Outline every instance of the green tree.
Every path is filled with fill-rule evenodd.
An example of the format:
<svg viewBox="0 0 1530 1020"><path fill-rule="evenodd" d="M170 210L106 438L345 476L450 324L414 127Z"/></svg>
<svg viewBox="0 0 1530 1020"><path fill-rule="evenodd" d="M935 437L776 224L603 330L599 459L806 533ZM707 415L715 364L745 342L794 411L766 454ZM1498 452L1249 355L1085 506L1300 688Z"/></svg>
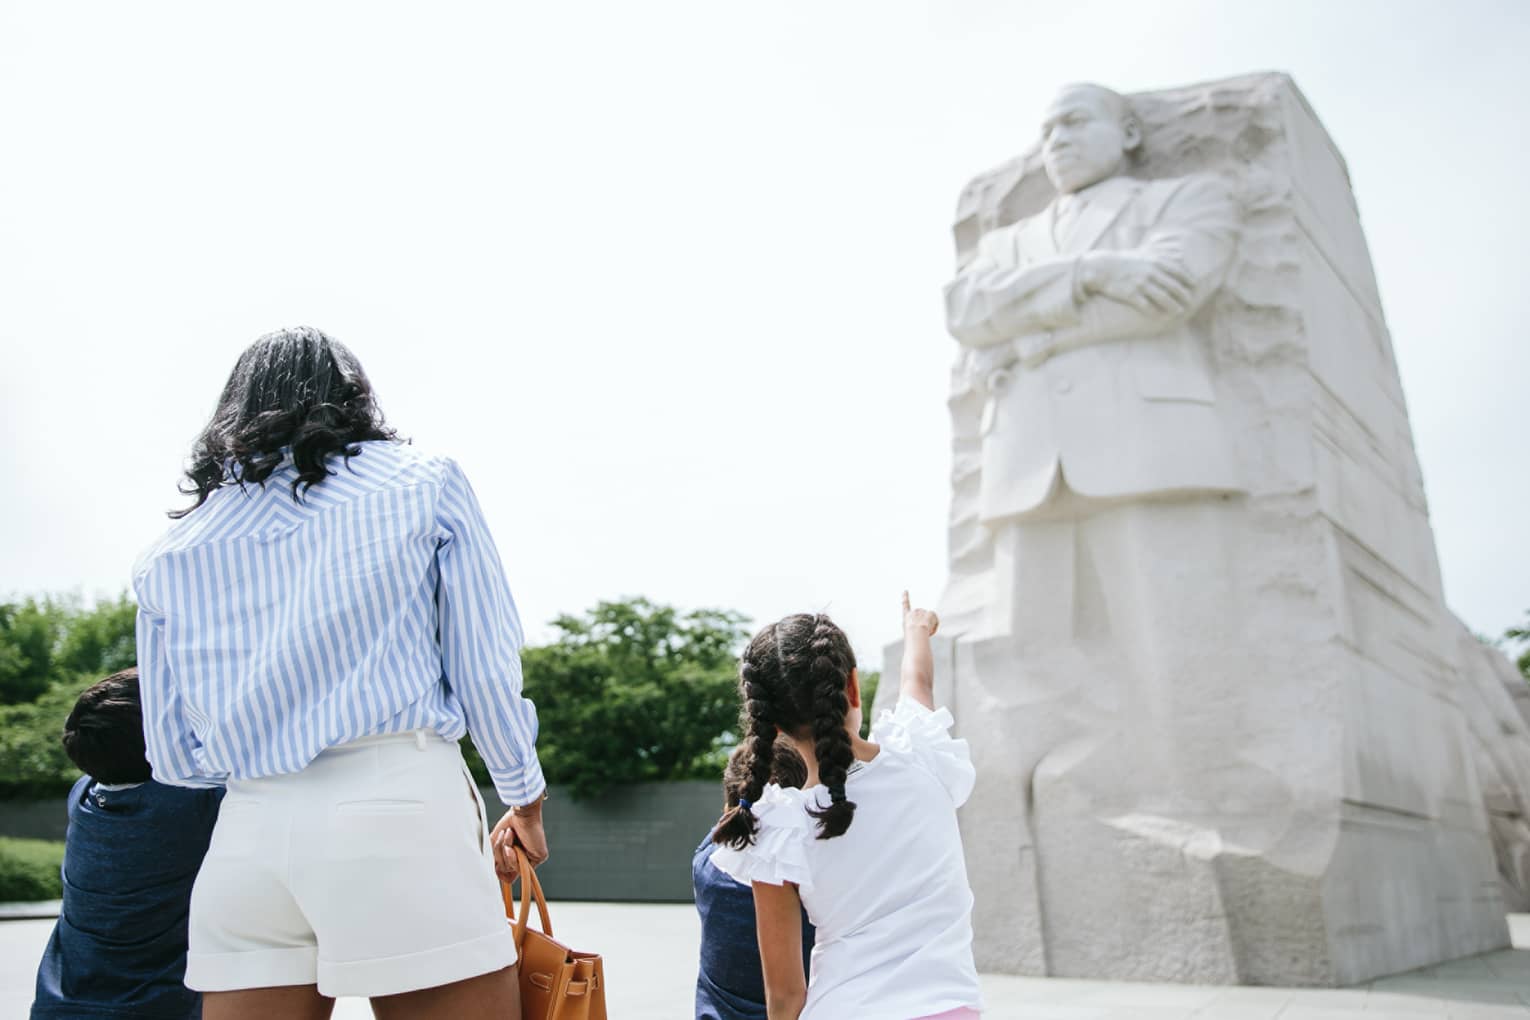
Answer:
<svg viewBox="0 0 1530 1020"><path fill-rule="evenodd" d="M738 717L736 655L745 636L743 615L710 608L687 613L640 598L603 602L581 616L562 616L555 620L556 640L522 651L526 694L536 703L539 720L538 752L547 781L571 787L575 797L593 796L614 786L645 781L719 777Z"/></svg>
<svg viewBox="0 0 1530 1020"><path fill-rule="evenodd" d="M77 607L65 617L63 631L54 660L55 672L60 675L87 674L97 678L136 665L136 604L124 593L115 600L103 600L87 611Z"/></svg>
<svg viewBox="0 0 1530 1020"><path fill-rule="evenodd" d="M58 683L72 683L83 675L96 678L135 664L135 605L125 594L114 600L103 600L87 609L78 597L30 598L20 602L0 603L0 705L31 703Z"/></svg>
<svg viewBox="0 0 1530 1020"><path fill-rule="evenodd" d="M1516 664L1526 680L1530 682L1530 610L1526 610L1526 623L1521 625L1509 627L1503 634L1504 639L1518 646L1518 653L1515 658Z"/></svg>
<svg viewBox="0 0 1530 1020"><path fill-rule="evenodd" d="M78 597L30 598L20 602L0 603L0 798L53 796L65 793L79 773L64 753L60 739L63 725L81 690L107 674L134 664L136 658L134 628L137 607L125 595L87 608Z"/></svg>
<svg viewBox="0 0 1530 1020"><path fill-rule="evenodd" d="M860 680L863 716L860 735L864 739L869 738L870 727L874 721L873 714L873 708L880 681L880 671L862 669L860 673Z"/></svg>
<svg viewBox="0 0 1530 1020"><path fill-rule="evenodd" d="M65 753L61 740L64 723L80 691L93 680L89 676L74 682L60 682L51 686L34 702L0 706L0 799L19 798L39 798L64 795L80 774Z"/></svg>
<svg viewBox="0 0 1530 1020"><path fill-rule="evenodd" d="M736 655L745 636L743 615L723 610L680 611L639 598L601 603L586 614L554 620L555 641L523 651L527 694L536 702L540 719L539 752L548 781L571 786L576 796L590 796L616 785L651 780L719 777L737 733ZM80 691L92 681L135 662L134 605L126 596L85 608L79 599L47 598L0 604L0 797L52 796L66 791L77 774L58 741L64 721ZM470 745L464 745L476 775L488 778Z"/></svg>
<svg viewBox="0 0 1530 1020"><path fill-rule="evenodd" d="M63 632L63 613L49 600L28 599L24 602L0 604L0 704L14 704L32 702L47 689L52 675L54 654Z"/></svg>

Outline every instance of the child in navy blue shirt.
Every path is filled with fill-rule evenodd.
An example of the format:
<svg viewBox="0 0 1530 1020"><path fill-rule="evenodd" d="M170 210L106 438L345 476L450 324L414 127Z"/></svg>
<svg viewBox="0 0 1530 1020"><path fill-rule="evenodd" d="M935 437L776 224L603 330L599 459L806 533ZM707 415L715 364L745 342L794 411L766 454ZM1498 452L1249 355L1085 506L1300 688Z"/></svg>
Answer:
<svg viewBox="0 0 1530 1020"><path fill-rule="evenodd" d="M717 846L709 832L693 855L693 885L701 926L701 949L695 1001L695 1020L767 1020L765 994L756 929L756 919L752 889L727 876L710 863ZM799 788L807 781L806 763L786 736L775 741L770 780L784 788ZM741 745L731 754L724 776L725 809L738 806L740 790L748 784L747 746ZM803 913L803 974L808 974L815 932Z"/></svg>
<svg viewBox="0 0 1530 1020"><path fill-rule="evenodd" d="M32 1019L109 1018L113 1020L194 1020L201 1015L200 995L183 986L187 949L187 919L192 885L209 843L223 790L170 787L154 782L145 755L137 671L132 668L105 678L82 693L66 723L62 741L70 758L86 775L75 784L69 795L61 913L38 970Z"/></svg>

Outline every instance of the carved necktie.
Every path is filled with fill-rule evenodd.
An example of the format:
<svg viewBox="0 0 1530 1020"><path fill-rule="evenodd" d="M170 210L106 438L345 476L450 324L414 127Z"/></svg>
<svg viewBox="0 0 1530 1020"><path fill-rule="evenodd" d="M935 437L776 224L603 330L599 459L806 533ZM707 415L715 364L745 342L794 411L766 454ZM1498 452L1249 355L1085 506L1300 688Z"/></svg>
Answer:
<svg viewBox="0 0 1530 1020"><path fill-rule="evenodd" d="M1072 232L1086 204L1086 198L1077 194L1068 194L1058 197L1053 226L1053 243L1059 250L1066 250Z"/></svg>

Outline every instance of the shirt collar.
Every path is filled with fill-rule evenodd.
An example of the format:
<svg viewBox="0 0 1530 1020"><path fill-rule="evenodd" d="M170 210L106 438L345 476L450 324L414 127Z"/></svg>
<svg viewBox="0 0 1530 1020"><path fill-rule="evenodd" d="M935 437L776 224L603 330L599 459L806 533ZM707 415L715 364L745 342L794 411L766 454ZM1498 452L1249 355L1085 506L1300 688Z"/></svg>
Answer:
<svg viewBox="0 0 1530 1020"><path fill-rule="evenodd" d="M1133 186L1133 180L1121 174L1116 174L1078 191L1066 197L1080 205L1089 204L1103 199L1108 201L1116 194Z"/></svg>

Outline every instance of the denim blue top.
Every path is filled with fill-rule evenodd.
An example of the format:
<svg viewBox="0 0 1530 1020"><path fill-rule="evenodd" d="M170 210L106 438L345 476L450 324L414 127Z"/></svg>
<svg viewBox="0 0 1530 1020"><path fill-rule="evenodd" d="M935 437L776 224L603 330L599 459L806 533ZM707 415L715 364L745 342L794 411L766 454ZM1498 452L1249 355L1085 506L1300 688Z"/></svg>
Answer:
<svg viewBox="0 0 1530 1020"><path fill-rule="evenodd" d="M767 1020L765 993L758 945L752 889L733 880L710 863L717 846L708 834L694 852L692 866L695 900L701 922L700 959L695 998L695 1020ZM802 937L804 974L808 974L815 933L804 912Z"/></svg>
<svg viewBox="0 0 1530 1020"><path fill-rule="evenodd" d="M223 790L193 790L150 782L124 789L106 790L83 776L70 792L64 865L62 910L38 970L33 1020L64 1018L113 1018L139 1020L181 1020L200 1017L200 996L184 987L188 913L192 886L210 840Z"/></svg>

